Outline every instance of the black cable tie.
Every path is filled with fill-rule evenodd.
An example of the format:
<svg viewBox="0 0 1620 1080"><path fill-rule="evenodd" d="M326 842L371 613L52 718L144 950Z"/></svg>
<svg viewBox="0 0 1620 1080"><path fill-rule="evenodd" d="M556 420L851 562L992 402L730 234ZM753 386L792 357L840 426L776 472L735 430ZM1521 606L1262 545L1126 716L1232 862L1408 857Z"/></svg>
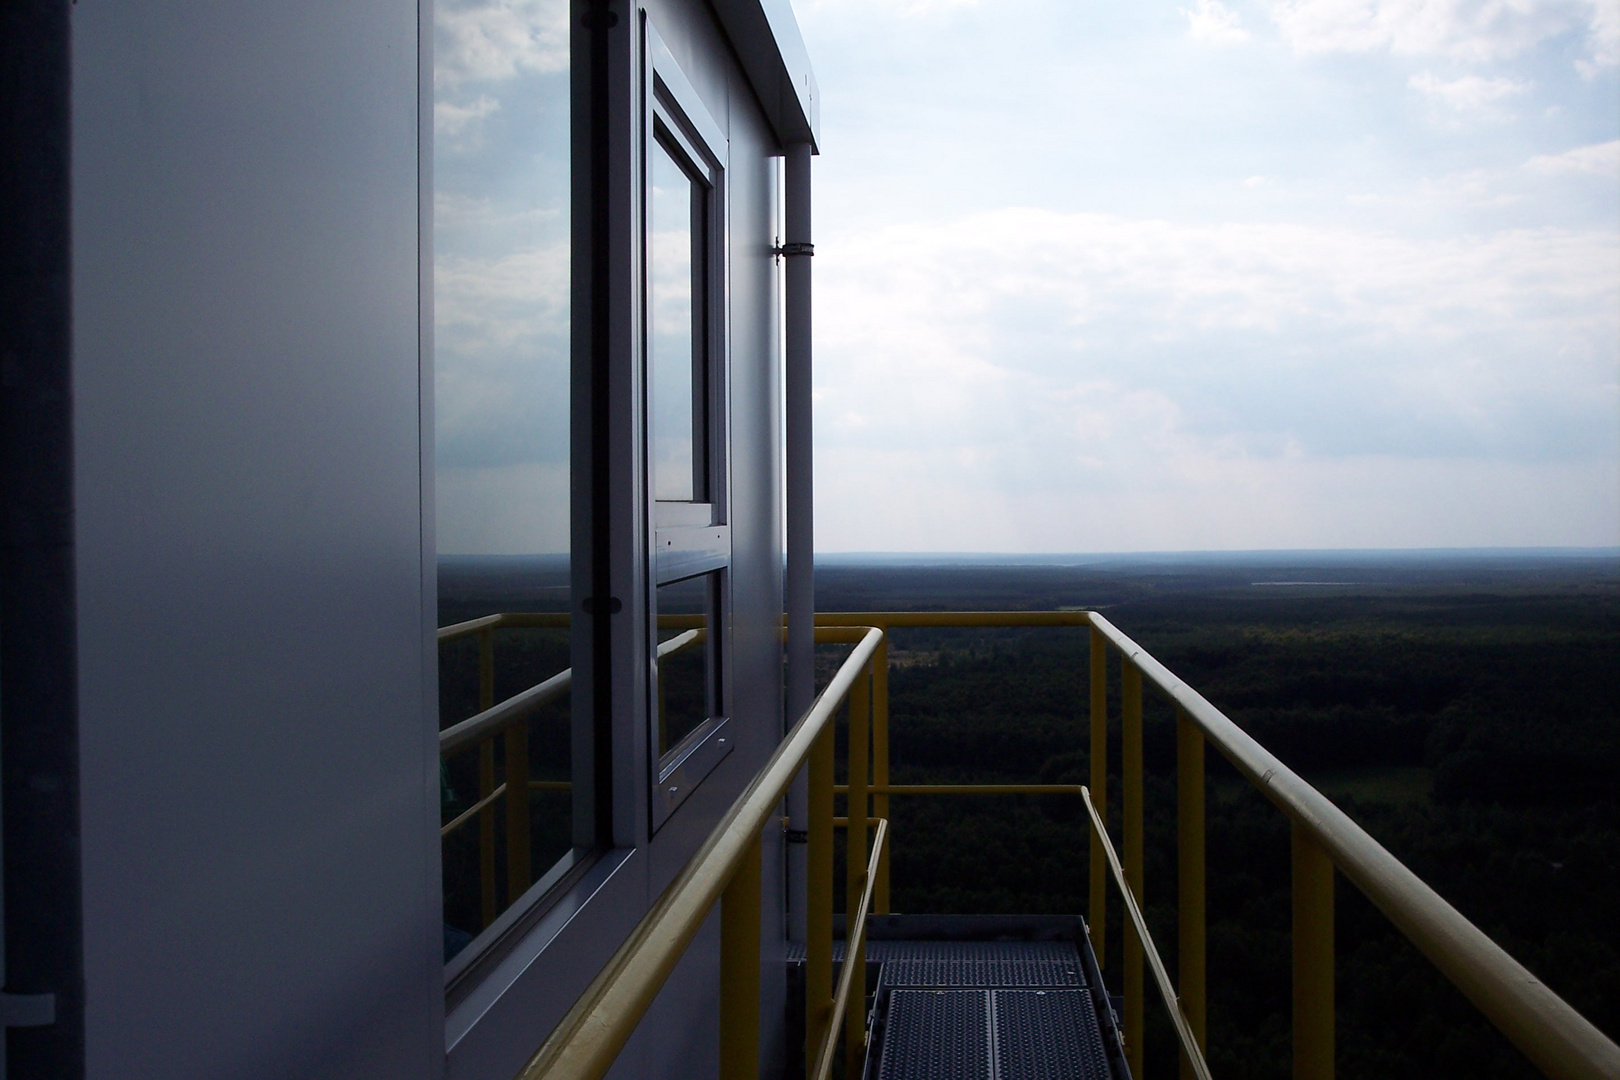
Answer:
<svg viewBox="0 0 1620 1080"><path fill-rule="evenodd" d="M771 254L775 256L814 256L814 250L813 243L803 242L790 242L771 248Z"/></svg>

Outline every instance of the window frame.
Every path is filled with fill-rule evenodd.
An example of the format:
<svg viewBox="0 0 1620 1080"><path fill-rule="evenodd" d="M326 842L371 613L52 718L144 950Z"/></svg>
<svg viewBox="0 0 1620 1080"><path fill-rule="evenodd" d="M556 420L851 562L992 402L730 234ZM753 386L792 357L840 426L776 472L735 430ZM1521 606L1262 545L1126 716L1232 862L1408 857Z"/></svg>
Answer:
<svg viewBox="0 0 1620 1080"><path fill-rule="evenodd" d="M729 520L729 376L726 173L729 143L654 27L644 15L644 47L641 173L642 329L639 344L643 393L639 412L647 434L642 440L648 537L647 620L648 677L645 681L650 832L656 833L733 748L730 709L732 686L729 655L731 535ZM660 143L702 192L703 212L694 224L694 348L701 348L702 406L703 501L669 501L655 499L650 321L651 293L651 160ZM712 715L666 753L658 753L657 587L701 576L712 577L709 623L709 671L716 707ZM696 447L694 451L694 496L698 482Z"/></svg>

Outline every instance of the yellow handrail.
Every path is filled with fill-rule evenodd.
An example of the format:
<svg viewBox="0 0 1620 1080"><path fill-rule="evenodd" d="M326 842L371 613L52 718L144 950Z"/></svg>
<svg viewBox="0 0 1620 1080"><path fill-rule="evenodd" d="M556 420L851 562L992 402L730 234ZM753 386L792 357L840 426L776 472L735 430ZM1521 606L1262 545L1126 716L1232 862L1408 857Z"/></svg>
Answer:
<svg viewBox="0 0 1620 1080"><path fill-rule="evenodd" d="M810 752L882 640L882 631L870 628L833 678L692 857L519 1074L520 1080L597 1080L605 1074L757 839Z"/></svg>
<svg viewBox="0 0 1620 1080"><path fill-rule="evenodd" d="M1121 654L1127 749L1125 842L1128 860L1140 863L1142 816L1136 801L1140 788L1140 689L1144 681L1169 698L1177 708L1180 900L1199 909L1181 912L1181 995L1174 994L1140 912L1140 871L1122 867L1090 792L1076 785L902 785L889 783L887 679L871 672L872 762L857 793L873 797L874 838L837 994L817 1008L825 1023L813 1025L817 1071L831 1064L839 1024L857 983L856 957L864 955L865 912L888 910L888 798L895 795L1081 794L1089 813L1094 868L1103 856L1120 886L1130 920L1126 980L1139 1012L1141 954L1144 950L1182 1044L1185 1075L1208 1080L1203 1055L1203 741L1208 740L1293 821L1295 843L1295 939L1295 999L1296 1078L1333 1075L1332 987L1332 872L1339 869L1546 1075L1562 1080L1620 1079L1620 1048L1502 950L1328 800L1096 611L817 613L817 641L858 643L837 674L707 840L520 1074L520 1080L603 1076L731 876L757 848L758 833L817 742L830 754L830 718L874 659L886 661L885 630L901 627L1084 627L1091 632L1092 787L1101 797L1107 721L1105 683L1108 645ZM567 615L495 615L440 629L441 641L518 625L566 626ZM1100 963L1102 958L1101 874L1092 873L1090 934ZM827 805L833 792L829 763L821 766ZM812 940L811 967L827 945ZM1312 990L1324 1000L1301 1003L1300 992ZM815 848L819 819L813 811L811 845Z"/></svg>
<svg viewBox="0 0 1620 1080"><path fill-rule="evenodd" d="M533 686L439 732L441 755L451 753L532 714L569 691L571 684L571 667ZM705 633L702 629L690 629L658 645L656 653L659 660L701 643ZM491 616L487 618L500 618L505 616Z"/></svg>
<svg viewBox="0 0 1620 1080"><path fill-rule="evenodd" d="M822 1037L811 1076L812 1080L826 1080L830 1077L838 1042L839 1026L835 1019L840 1016L859 1022L860 1016L848 1017L857 964L864 964L867 924L877 879L877 869L886 844L889 823L883 819L868 819L876 821L871 855L861 879L861 900L853 918L847 921L845 957L830 1013L834 1020L827 1027Z"/></svg>
<svg viewBox="0 0 1620 1080"><path fill-rule="evenodd" d="M857 625L883 628L1006 627L1088 627L1091 631L1092 783L1101 792L1100 748L1106 748L1105 647L1110 644L1121 654L1128 756L1135 757L1130 721L1138 715L1142 677L1177 705L1179 723L1191 725L1294 821L1297 884L1310 893L1312 909L1294 931L1310 939L1295 943L1295 981L1319 990L1296 1014L1296 1077L1333 1076L1332 1001L1321 988L1332 986L1332 927L1318 909L1331 902L1331 871L1324 885L1313 863L1318 851L1359 888L1543 1073L1558 1080L1615 1080L1620 1077L1620 1048L1451 906L1331 802L1096 611L1001 611L997 612L825 612L815 615L818 629ZM1202 812L1188 805L1178 816L1198 833L1185 839L1179 872L1200 909L1183 920L1184 929L1197 932L1182 939L1182 986L1196 1042L1201 1046L1203 1021ZM885 795L1023 792L1037 785L891 785L877 780ZM1092 875L1091 938L1100 964L1104 921L1100 916L1099 875ZM1190 734L1177 739L1188 756L1187 772L1202 778L1202 756ZM1125 838L1128 849L1141 842L1140 812L1126 815ZM874 724L874 752L887 761L887 723ZM1141 780L1125 770L1127 810ZM1108 847L1093 829L1094 853ZM1131 987L1127 987L1127 1018L1133 1006ZM1126 982L1134 981L1128 954Z"/></svg>
<svg viewBox="0 0 1620 1080"><path fill-rule="evenodd" d="M1303 780L1221 712L1100 615L1091 612L1091 621L1132 665L1175 702L1223 755L1322 847L1331 860L1452 983L1546 1075L1562 1080L1614 1080L1620 1076L1620 1048L1461 914L1316 789Z"/></svg>
<svg viewBox="0 0 1620 1080"><path fill-rule="evenodd" d="M1100 841L1109 867L1119 889L1129 917L1139 938L1143 944L1163 1002L1175 1028L1183 1055L1198 1080L1212 1080L1206 1061L1149 933L1144 919L1105 827L1086 789L1082 788L1081 795L1090 819L1093 833Z"/></svg>

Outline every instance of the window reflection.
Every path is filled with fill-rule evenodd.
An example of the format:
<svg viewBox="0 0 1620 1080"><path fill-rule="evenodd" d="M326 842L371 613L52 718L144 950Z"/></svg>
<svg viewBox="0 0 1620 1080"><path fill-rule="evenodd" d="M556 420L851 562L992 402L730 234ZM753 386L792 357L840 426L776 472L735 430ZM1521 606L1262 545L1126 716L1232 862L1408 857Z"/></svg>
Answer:
<svg viewBox="0 0 1620 1080"><path fill-rule="evenodd" d="M655 499L674 501L705 500L703 458L704 381L702 376L701 305L694 305L694 296L701 297L701 265L694 239L701 235L702 189L661 140L654 139L651 160L649 263L649 345L651 434Z"/></svg>
<svg viewBox="0 0 1620 1080"><path fill-rule="evenodd" d="M570 202L568 0L533 0L518 6L496 0L438 0L435 10L434 271L436 510L441 628L500 613L504 624L450 636L440 644L440 727L447 728L570 667L568 628L570 519L569 392ZM457 956L572 850L575 818L570 781L571 724L566 693L529 717L495 730L441 760L446 960Z"/></svg>
<svg viewBox="0 0 1620 1080"><path fill-rule="evenodd" d="M657 588L659 658L657 673L656 726L659 757L664 756L711 717L721 714L716 643L712 629L716 624L718 574L706 574Z"/></svg>

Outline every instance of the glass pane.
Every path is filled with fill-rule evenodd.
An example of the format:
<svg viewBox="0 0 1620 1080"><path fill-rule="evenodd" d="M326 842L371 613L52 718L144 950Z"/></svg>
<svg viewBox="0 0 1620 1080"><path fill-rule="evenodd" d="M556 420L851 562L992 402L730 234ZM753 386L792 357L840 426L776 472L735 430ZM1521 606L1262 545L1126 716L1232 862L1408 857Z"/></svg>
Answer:
<svg viewBox="0 0 1620 1080"><path fill-rule="evenodd" d="M693 304L695 271L694 248L698 186L660 141L654 140L651 167L649 259L649 351L650 417L655 499L687 502L704 499L701 462L695 456L702 448L700 353Z"/></svg>
<svg viewBox="0 0 1620 1080"><path fill-rule="evenodd" d="M709 574L658 587L657 592L658 634L661 655L658 665L656 712L658 753L661 757L711 717L718 714L716 649L707 630L714 625L716 575ZM666 652L665 643L673 647Z"/></svg>
<svg viewBox="0 0 1620 1080"><path fill-rule="evenodd" d="M446 728L569 667L569 404L570 204L568 0L535 0L516 6L497 0L441 0L436 4L434 169L436 500L440 626L501 613L503 624L440 642L440 725ZM572 848L569 703L566 694L528 718L441 758L442 823L456 826L443 840L446 960L458 953Z"/></svg>

